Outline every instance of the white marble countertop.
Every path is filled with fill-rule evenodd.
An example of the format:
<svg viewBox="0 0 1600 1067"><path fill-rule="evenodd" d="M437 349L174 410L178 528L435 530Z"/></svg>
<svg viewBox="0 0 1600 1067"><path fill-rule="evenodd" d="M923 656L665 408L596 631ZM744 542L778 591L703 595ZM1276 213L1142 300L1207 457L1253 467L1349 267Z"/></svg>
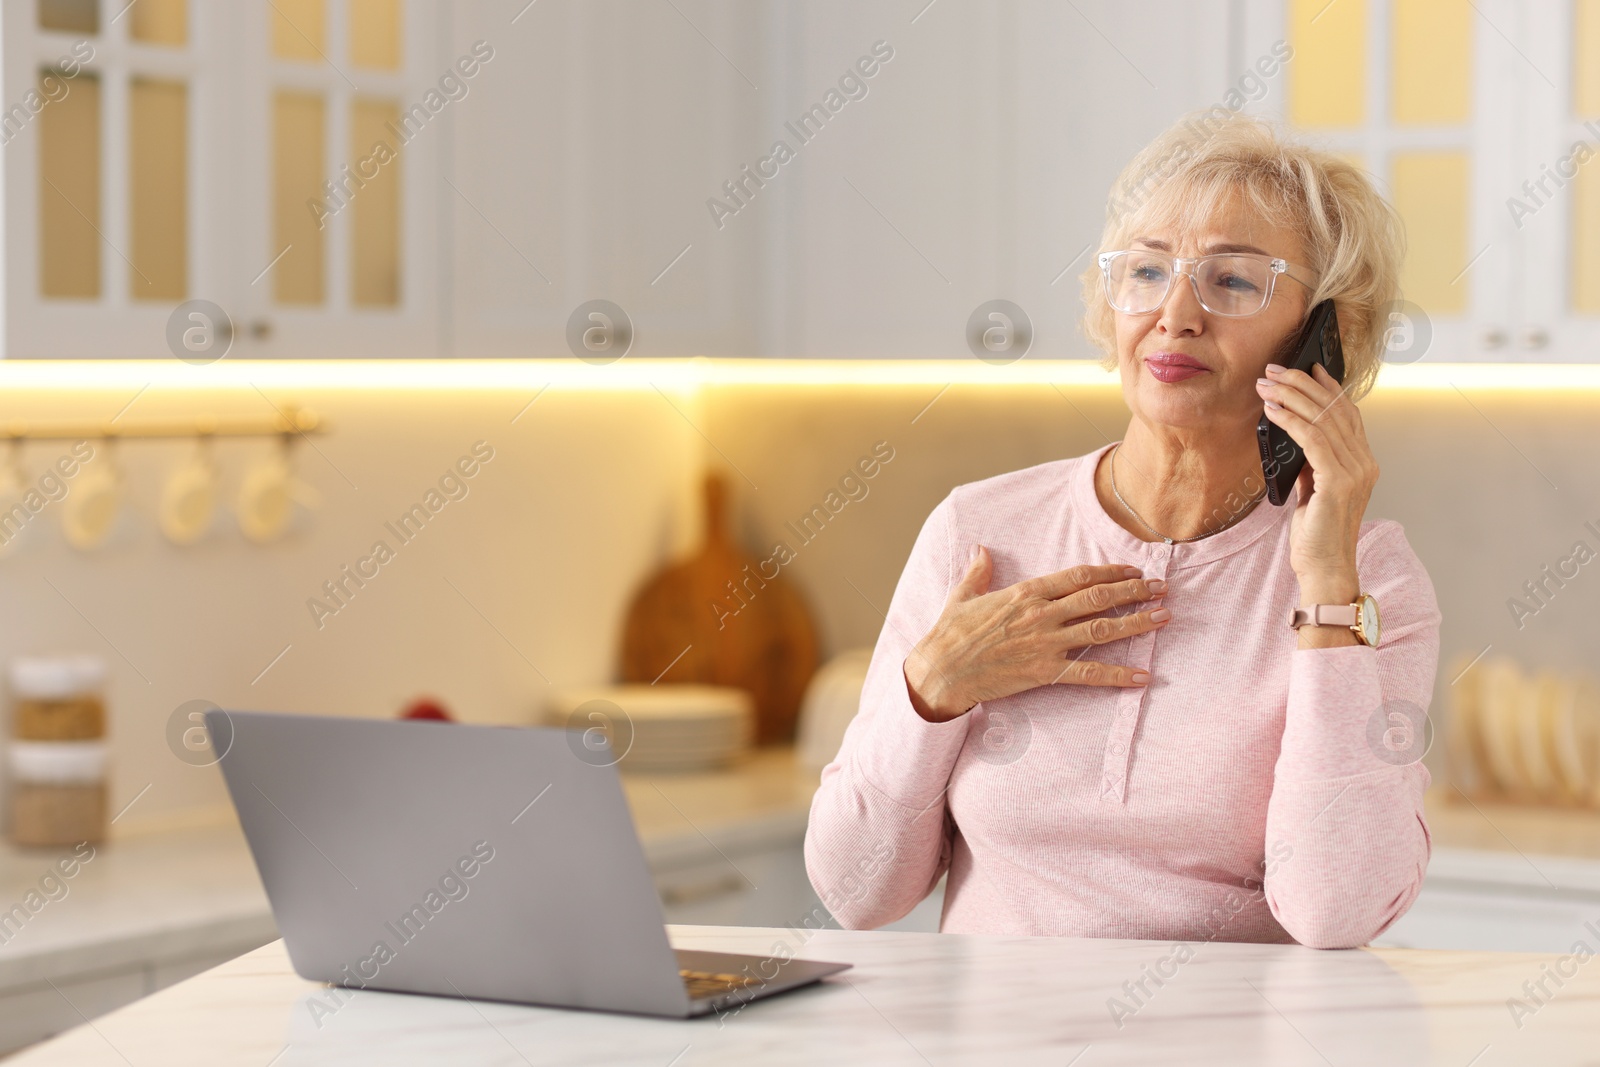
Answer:
<svg viewBox="0 0 1600 1067"><path fill-rule="evenodd" d="M17 1066L141 1064L273 1067L320 1064L636 1064L657 1067L720 1063L1025 1064L1253 1064L1558 1065L1594 1062L1594 1035L1600 1020L1600 962L1584 965L1518 1026L1506 1003L1558 961L1556 956L1391 949L1338 951L1230 943L1204 944L1118 1025L1107 1003L1114 997L1133 1004L1123 987L1173 950L1163 942L892 933L713 927L670 927L675 946L766 954L781 940L803 957L854 962L856 968L816 986L749 1004L737 1015L679 1021L363 991L319 1028L306 999L323 987L295 976L278 941L17 1055Z"/></svg>

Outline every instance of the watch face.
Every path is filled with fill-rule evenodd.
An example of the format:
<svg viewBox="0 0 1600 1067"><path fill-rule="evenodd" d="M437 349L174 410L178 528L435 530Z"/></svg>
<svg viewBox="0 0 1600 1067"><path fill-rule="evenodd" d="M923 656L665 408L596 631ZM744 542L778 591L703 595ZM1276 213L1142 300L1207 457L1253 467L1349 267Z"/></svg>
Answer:
<svg viewBox="0 0 1600 1067"><path fill-rule="evenodd" d="M1377 601L1371 595L1363 595L1359 601L1360 623L1364 639L1368 645L1375 646L1379 643L1380 631L1380 622Z"/></svg>

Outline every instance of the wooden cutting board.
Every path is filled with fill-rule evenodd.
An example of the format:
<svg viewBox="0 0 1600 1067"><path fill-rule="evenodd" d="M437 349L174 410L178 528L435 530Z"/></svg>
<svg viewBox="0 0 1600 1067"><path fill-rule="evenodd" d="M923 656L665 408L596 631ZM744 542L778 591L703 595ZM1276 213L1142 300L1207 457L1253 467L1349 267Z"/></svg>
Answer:
<svg viewBox="0 0 1600 1067"><path fill-rule="evenodd" d="M727 482L713 472L704 481L705 541L696 551L645 581L630 605L623 627L620 674L623 682L699 683L740 687L752 693L757 717L755 736L757 745L792 742L803 693L817 666L818 649L813 622L801 597L780 570L788 554L756 557L739 550L729 531Z"/></svg>

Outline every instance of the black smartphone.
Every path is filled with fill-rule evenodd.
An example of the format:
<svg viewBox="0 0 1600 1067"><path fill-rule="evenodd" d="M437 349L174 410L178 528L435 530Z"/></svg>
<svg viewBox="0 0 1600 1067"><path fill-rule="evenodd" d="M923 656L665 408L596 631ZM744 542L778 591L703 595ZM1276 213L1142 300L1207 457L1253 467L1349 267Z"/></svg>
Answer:
<svg viewBox="0 0 1600 1067"><path fill-rule="evenodd" d="M1298 337L1287 346L1276 362L1289 368L1310 373L1314 364L1321 363L1338 383L1343 384L1344 365L1337 317L1333 299L1326 299L1313 308ZM1274 506L1281 506L1286 502L1305 462L1304 452L1287 432L1272 422L1263 414L1258 422L1257 436L1267 497Z"/></svg>

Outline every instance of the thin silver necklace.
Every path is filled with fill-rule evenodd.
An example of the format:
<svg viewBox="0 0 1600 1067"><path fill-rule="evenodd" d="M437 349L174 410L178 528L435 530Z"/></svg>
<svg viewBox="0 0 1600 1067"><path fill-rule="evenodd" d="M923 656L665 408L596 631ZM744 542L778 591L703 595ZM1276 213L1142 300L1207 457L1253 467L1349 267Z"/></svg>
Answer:
<svg viewBox="0 0 1600 1067"><path fill-rule="evenodd" d="M1239 514L1216 530L1186 538L1173 538L1161 533L1149 524L1127 503L1118 490L1115 475L1115 456L1120 447L1120 441L1112 449L1109 462L1111 486L1118 502L1146 529L1169 545L1193 542L1222 532L1249 515L1265 496L1265 489L1253 499L1252 503Z"/></svg>

